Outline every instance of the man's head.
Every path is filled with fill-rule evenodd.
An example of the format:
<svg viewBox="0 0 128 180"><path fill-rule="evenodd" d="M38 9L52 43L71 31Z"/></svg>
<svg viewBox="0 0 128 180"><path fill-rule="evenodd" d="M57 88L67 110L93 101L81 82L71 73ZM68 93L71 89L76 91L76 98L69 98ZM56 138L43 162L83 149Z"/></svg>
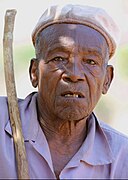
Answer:
<svg viewBox="0 0 128 180"><path fill-rule="evenodd" d="M73 20L73 11L75 14L75 6L64 11L59 12L64 15L64 12L66 17L72 16L72 22L60 22L59 18L59 24L56 20L56 15L53 19L54 23L49 22L45 28L42 28L43 24L42 25L37 25L33 34L33 42L35 46L36 50L36 55L38 60L32 60L30 70L30 75L33 86L38 86L38 103L42 106L44 110L49 116L58 117L58 119L69 120L78 120L82 119L86 117L91 113L98 101L102 93L105 94L110 86L113 76L113 66L108 65L108 61L113 54L115 50L116 44L114 40L104 30L99 30L91 26L83 24L85 23L75 23ZM80 22L79 13L75 18L77 17ZM104 23L106 21L105 16L104 18ZM91 20L96 24L94 19ZM67 11L70 9L70 13ZM88 15L90 17L92 12L90 12L90 16ZM54 15L56 13L53 11Z"/></svg>

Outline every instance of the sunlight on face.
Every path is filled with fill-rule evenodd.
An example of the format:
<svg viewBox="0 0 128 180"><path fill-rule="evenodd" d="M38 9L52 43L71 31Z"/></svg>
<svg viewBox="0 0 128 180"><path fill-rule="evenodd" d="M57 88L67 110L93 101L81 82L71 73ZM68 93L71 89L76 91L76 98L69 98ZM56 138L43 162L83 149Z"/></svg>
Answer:
<svg viewBox="0 0 128 180"><path fill-rule="evenodd" d="M73 39L73 38L70 37L60 36L59 40L61 44L61 45L65 47L65 46L70 47L72 47L75 43Z"/></svg>

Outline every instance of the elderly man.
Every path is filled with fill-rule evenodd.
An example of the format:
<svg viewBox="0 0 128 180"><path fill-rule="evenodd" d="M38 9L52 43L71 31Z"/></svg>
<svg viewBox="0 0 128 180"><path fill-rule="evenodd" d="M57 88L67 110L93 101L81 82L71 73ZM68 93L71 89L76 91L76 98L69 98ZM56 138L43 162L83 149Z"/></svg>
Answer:
<svg viewBox="0 0 128 180"><path fill-rule="evenodd" d="M107 179L120 178L128 178L128 138L97 119L93 111L101 95L106 94L113 78L113 67L108 64L109 59L114 55L116 48L118 36L118 28L111 18L104 10L94 7L74 5L67 5L63 7L52 6L42 15L33 32L32 37L33 43L35 47L36 58L31 60L30 71L30 78L33 86L38 88L38 92L30 94L25 100L19 100L19 104L28 162L30 178L53 179L70 179L103 178ZM0 110L0 145L1 143L0 152L0 178L16 178L16 169L14 149L8 111L8 107L6 98L0 98L1 105Z"/></svg>

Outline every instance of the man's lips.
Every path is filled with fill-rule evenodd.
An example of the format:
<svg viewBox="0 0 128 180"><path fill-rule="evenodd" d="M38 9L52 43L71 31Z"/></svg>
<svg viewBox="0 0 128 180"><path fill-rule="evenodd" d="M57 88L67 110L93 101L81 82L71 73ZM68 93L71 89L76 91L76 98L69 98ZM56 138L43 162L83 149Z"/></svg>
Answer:
<svg viewBox="0 0 128 180"><path fill-rule="evenodd" d="M77 92L67 91L65 93L64 91L61 95L62 97L71 98L83 98L86 97L82 94L84 93L79 92L75 91Z"/></svg>

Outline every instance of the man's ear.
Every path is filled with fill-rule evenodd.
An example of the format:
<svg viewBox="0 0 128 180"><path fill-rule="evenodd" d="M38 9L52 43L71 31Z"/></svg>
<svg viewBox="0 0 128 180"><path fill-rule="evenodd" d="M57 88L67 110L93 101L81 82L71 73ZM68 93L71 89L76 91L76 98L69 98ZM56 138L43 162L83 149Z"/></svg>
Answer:
<svg viewBox="0 0 128 180"><path fill-rule="evenodd" d="M29 70L30 79L33 87L36 88L38 84L38 60L33 58L34 59L31 59Z"/></svg>
<svg viewBox="0 0 128 180"><path fill-rule="evenodd" d="M107 65L106 75L105 78L103 86L102 94L106 94L111 84L114 74L114 69L112 65Z"/></svg>

